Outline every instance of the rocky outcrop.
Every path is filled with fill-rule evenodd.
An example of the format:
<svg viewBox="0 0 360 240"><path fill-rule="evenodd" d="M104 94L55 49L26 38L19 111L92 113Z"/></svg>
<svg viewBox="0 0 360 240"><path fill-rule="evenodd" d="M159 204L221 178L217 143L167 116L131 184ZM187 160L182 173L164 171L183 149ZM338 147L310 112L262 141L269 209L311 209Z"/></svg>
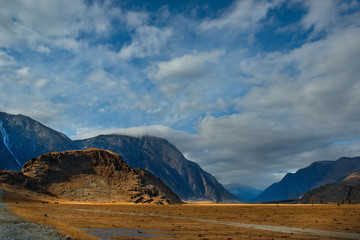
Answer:
<svg viewBox="0 0 360 240"><path fill-rule="evenodd" d="M315 188L307 192L299 201L301 203L325 203L329 202L350 203L360 203L360 170L346 177L341 183L333 184L328 184L318 188Z"/></svg>
<svg viewBox="0 0 360 240"><path fill-rule="evenodd" d="M334 161L318 161L305 168L299 170L295 173L289 173L279 182L273 184L252 200L256 202L261 202L282 200L297 199L313 188L321 187L327 184L331 184L338 183L351 174L360 169L360 157L348 158L344 157Z"/></svg>
<svg viewBox="0 0 360 240"><path fill-rule="evenodd" d="M9 171L2 171L1 175L6 183L24 187L33 190L41 191L63 199L82 201L114 202L154 203L159 204L182 203L176 194L159 179L149 172L142 169L134 169L127 165L118 154L103 150L97 149L88 149L86 150L81 150L58 152L53 152L44 154L27 162L23 167L22 172L14 172L9 174ZM10 174L12 181L9 181Z"/></svg>
<svg viewBox="0 0 360 240"><path fill-rule="evenodd" d="M201 169L199 165L186 159L180 151L176 147L166 140L156 137L151 136L135 137L120 135L101 135L96 137L79 141L75 141L76 144L84 148L88 148L93 147L110 150L121 155L126 163L128 163L131 167L147 169L155 175L163 180L165 184L169 186L181 199L188 200L209 200L225 202L240 202L237 198L225 189L213 176Z"/></svg>

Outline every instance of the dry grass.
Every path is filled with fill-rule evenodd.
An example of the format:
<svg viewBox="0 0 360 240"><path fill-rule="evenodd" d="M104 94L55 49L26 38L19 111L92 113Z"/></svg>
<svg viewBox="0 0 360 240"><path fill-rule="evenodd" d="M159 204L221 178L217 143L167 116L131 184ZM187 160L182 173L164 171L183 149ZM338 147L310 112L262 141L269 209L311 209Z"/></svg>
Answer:
<svg viewBox="0 0 360 240"><path fill-rule="evenodd" d="M14 192L7 195L12 197L6 199L10 208L14 213L31 221L54 227L65 235L69 234L75 239L97 239L78 229L79 227L96 228L137 229L159 230L163 234L170 234L175 235L177 239L280 239L284 238L291 239L322 239L317 237L290 234L261 230L192 221L181 219L172 219L155 216L124 215L116 212L143 213L194 218L212 219L222 221L281 226L328 230L342 232L360 232L360 205L343 205L339 206L335 204L315 205L278 205L220 204L193 204L158 206L154 205L142 205L118 203L102 204L98 203L62 202L55 204L56 199L44 199L50 203L42 204L43 196L30 196L23 199ZM150 239L169 239L169 237L157 236ZM119 237L116 239L129 239L129 237ZM79 211L75 209L85 209L90 211ZM93 212L98 211L109 211L107 212Z"/></svg>
<svg viewBox="0 0 360 240"><path fill-rule="evenodd" d="M12 212L17 215L22 217L28 221L39 223L45 227L49 227L55 229L59 232L61 232L64 236L69 235L74 239L80 239L99 240L99 238L92 236L77 228L71 223L62 218L63 216L52 216L46 217L44 216L46 212L42 211L38 211L38 209L27 208L19 207L11 207Z"/></svg>

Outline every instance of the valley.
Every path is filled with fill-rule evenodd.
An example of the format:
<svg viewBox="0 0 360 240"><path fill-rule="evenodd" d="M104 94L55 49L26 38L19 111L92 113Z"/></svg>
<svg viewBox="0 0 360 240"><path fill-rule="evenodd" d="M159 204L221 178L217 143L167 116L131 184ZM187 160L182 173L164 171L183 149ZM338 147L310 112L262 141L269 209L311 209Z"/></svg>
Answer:
<svg viewBox="0 0 360 240"><path fill-rule="evenodd" d="M13 213L29 221L39 223L46 227L54 228L65 236L70 235L74 239L142 239L151 234L151 239L282 239L360 239L360 205L313 204L217 204L208 202L165 205L122 203L124 202L106 203L70 201L63 199L58 199L29 191L4 187L6 193L4 201ZM110 238L103 231L101 237L89 234L90 229L96 230L111 229L113 233L117 230L123 230L128 233L136 232L126 236L119 234Z"/></svg>

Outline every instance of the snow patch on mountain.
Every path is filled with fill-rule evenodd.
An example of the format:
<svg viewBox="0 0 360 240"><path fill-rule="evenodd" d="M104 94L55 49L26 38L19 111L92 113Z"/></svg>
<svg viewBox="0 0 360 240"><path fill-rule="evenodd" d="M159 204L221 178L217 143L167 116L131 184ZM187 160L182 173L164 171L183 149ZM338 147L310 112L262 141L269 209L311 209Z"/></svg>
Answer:
<svg viewBox="0 0 360 240"><path fill-rule="evenodd" d="M4 145L20 167L22 166L22 165L18 160L11 150L10 142L9 137L9 135L7 133L2 121L0 121L0 130L3 140Z"/></svg>

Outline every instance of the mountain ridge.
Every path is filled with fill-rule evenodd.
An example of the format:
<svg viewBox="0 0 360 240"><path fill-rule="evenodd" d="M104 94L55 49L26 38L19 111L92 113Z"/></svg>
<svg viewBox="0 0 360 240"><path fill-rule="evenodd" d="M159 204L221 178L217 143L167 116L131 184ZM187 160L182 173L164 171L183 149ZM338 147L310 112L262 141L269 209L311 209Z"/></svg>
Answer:
<svg viewBox="0 0 360 240"><path fill-rule="evenodd" d="M64 134L54 130L29 117L25 116L21 114L13 115L2 112L0 112L0 133L1 137L0 152L6 155L11 155L13 159L5 158L3 154L1 163L6 162L7 169L12 170L20 170L23 164L29 160L42 154L42 153L54 151L72 150L76 148L71 139Z"/></svg>
<svg viewBox="0 0 360 240"><path fill-rule="evenodd" d="M285 175L281 181L273 184L267 188L251 201L255 202L261 202L285 200L298 199L308 191L315 188L330 184L338 183L355 171L360 168L360 157L355 157L351 158L347 157L342 157L335 161L320 161L314 162L307 167L300 169L295 173L289 173Z"/></svg>
<svg viewBox="0 0 360 240"><path fill-rule="evenodd" d="M313 188L304 194L298 202L303 203L324 203L328 202L349 203L349 204L354 203L360 203L360 169L348 176L343 180L338 183L332 184L327 184L320 187Z"/></svg>
<svg viewBox="0 0 360 240"><path fill-rule="evenodd" d="M54 130L24 115L13 115L0 112L1 132L0 130L0 165L1 169L16 170L22 169L16 161L17 159L21 165L30 159L38 157L43 153L82 149L91 147L95 147L110 150L121 155L128 163L132 167L150 170L155 176L159 177L184 200L202 200L225 201L238 202L238 199L229 192L210 174L201 169L199 165L186 159L178 149L167 140L153 136L134 137L118 135L101 135L93 138L73 141L64 134ZM114 143L125 143L124 147L115 145ZM108 143L110 137L114 139ZM156 153L160 150L161 154Z"/></svg>
<svg viewBox="0 0 360 240"><path fill-rule="evenodd" d="M172 144L168 140L152 136L133 137L129 136L112 134L113 135L101 135L88 139L74 141L83 148L96 147L96 148L107 149L111 151L116 152L122 155L124 159L131 167L147 169L162 179L168 185L183 199L193 200L198 199L208 199L216 201L233 201L237 199L230 193L210 174L201 169L199 165L186 159L180 151ZM140 149L140 151L134 151L134 149Z"/></svg>

